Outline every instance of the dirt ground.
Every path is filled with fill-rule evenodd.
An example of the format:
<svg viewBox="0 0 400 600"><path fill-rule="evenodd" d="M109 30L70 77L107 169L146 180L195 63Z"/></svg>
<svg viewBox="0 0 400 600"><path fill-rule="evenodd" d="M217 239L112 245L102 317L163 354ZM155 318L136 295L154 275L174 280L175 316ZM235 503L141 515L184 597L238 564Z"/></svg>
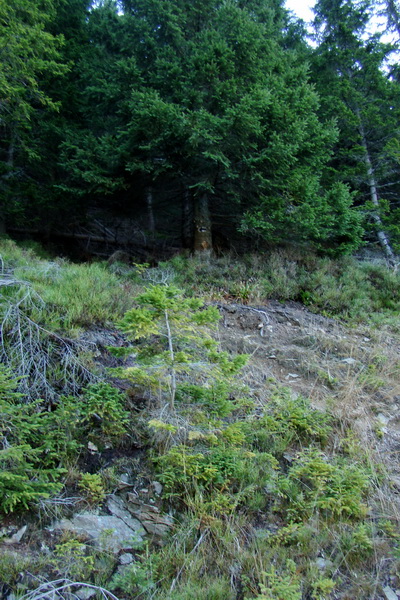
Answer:
<svg viewBox="0 0 400 600"><path fill-rule="evenodd" d="M296 393L309 397L315 407L329 410L344 423L351 423L367 446L378 453L393 475L394 487L398 487L400 499L400 338L384 331L350 327L335 320L314 314L298 303L282 303L271 301L264 306L218 305L222 317L219 332L222 347L232 352L250 354L250 360L245 372L245 379L253 394L263 403L267 384L273 381L290 388Z"/></svg>

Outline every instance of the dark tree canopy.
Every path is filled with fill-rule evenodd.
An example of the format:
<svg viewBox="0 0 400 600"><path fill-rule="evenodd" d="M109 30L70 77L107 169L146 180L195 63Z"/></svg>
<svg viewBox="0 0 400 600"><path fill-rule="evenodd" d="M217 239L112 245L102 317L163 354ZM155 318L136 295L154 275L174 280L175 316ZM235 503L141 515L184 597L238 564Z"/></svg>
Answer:
<svg viewBox="0 0 400 600"><path fill-rule="evenodd" d="M289 240L332 253L349 252L359 245L363 234L360 211L353 207L354 200L369 210L364 198L371 187L362 139L368 140L368 154L377 184L387 191L371 212L381 220L372 219L374 229L384 224L388 237L395 235L393 213L397 208L395 180L398 166L398 80L381 69L389 50L375 35L366 40L364 34L369 18L369 1L319 0L316 11L317 49L307 45L305 28L286 11L281 0L130 0L97 2L92 6L84 0L34 1L26 12L19 0L12 0L8 7L1 5L21 32L21 48L10 45L10 58L0 79L5 96L2 143L2 184L7 193L7 208L19 207L19 218L60 227L66 215L84 218L96 206L119 215L146 214L139 225L155 236L162 221L164 234L180 235L197 250L210 250L216 226L274 244ZM20 77L28 82L23 89L14 84ZM24 163L23 172L18 170L16 156ZM31 46L32 26L37 34Z"/></svg>

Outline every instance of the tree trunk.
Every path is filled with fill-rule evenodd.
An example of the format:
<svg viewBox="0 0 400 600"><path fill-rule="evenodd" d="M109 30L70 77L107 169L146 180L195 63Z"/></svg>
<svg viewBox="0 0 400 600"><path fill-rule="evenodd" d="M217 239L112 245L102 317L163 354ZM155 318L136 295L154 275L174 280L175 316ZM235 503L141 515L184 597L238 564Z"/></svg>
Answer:
<svg viewBox="0 0 400 600"><path fill-rule="evenodd" d="M7 153L7 159L6 163L8 168L8 171L3 177L4 180L9 179L12 173L14 166L15 142L15 135L13 135L10 141ZM6 220L4 200L0 200L0 235L4 235L6 232Z"/></svg>
<svg viewBox="0 0 400 600"><path fill-rule="evenodd" d="M395 257L388 238L383 229L383 224L379 214L380 207L378 198L377 187L372 164L368 148L368 146L364 128L360 113L357 110L359 121L359 129L361 137L362 146L364 151L364 160L366 165L369 189L370 189L370 196L372 204L376 207L376 211L371 214L377 226L377 236L384 253L390 264L395 264Z"/></svg>
<svg viewBox="0 0 400 600"><path fill-rule="evenodd" d="M169 310L165 309L164 313L167 332L168 345L170 357L171 364L170 371L170 406L173 411L175 407L176 385L176 380L175 357L174 348L173 343L172 334L169 321L168 311Z"/></svg>
<svg viewBox="0 0 400 600"><path fill-rule="evenodd" d="M186 188L183 193L182 208L182 243L183 247L187 249L191 249L193 244L193 208L191 192Z"/></svg>
<svg viewBox="0 0 400 600"><path fill-rule="evenodd" d="M148 228L152 236L153 237L154 237L155 231L155 219L154 215L153 196L153 191L151 186L148 186L145 191L146 195L146 200L148 220Z"/></svg>
<svg viewBox="0 0 400 600"><path fill-rule="evenodd" d="M195 199L194 230L194 236L193 245L194 253L206 257L210 257L212 250L212 243L211 222L207 192L203 194Z"/></svg>

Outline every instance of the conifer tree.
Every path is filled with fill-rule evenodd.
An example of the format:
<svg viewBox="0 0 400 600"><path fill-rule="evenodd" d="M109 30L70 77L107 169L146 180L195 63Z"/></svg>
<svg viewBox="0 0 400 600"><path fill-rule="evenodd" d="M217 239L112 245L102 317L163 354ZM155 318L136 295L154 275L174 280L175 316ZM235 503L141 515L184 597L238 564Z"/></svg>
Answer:
<svg viewBox="0 0 400 600"><path fill-rule="evenodd" d="M47 92L42 82L47 77L61 76L68 68L60 59L60 51L63 40L62 35L54 35L47 29L55 13L53 0L0 0L0 95L2 99L0 106L0 190L1 194L0 215L0 231L5 231L5 214L19 210L21 196L28 195L31 182L25 168L25 164L37 156L34 127L36 118L43 119L46 112L57 110L58 106Z"/></svg>
<svg viewBox="0 0 400 600"><path fill-rule="evenodd" d="M369 0L356 1L346 0L319 0L316 5L315 23L318 45L314 60L314 76L322 102L322 113L327 117L335 117L339 130L339 138L331 165L334 178L348 183L357 194L358 202L361 206L366 220L375 231L384 252L389 261L395 260L389 233L394 224L393 220L397 207L398 167L392 153L399 140L400 90L397 82L390 78L383 69L384 61L393 49L390 45L381 43L378 34L368 37L367 32L372 6Z"/></svg>
<svg viewBox="0 0 400 600"><path fill-rule="evenodd" d="M317 118L318 98L308 82L307 66L282 35L288 19L280 1L255 0L250 3L174 0L125 0L122 15L112 2L101 4L90 14L91 39L99 61L82 62L85 125L65 141L63 159L73 183L92 194L110 193L110 202L118 191L132 202L129 189L146 188L150 206L153 190L164 188L167 180L172 181L193 203L195 251L209 252L211 247L211 209L225 204L244 230L254 232L273 242L293 237L301 240L312 239L317 246L332 245L344 251L358 244L360 231L351 204L351 198L345 186L324 190L321 185L321 175L337 132L331 123L321 123Z"/></svg>

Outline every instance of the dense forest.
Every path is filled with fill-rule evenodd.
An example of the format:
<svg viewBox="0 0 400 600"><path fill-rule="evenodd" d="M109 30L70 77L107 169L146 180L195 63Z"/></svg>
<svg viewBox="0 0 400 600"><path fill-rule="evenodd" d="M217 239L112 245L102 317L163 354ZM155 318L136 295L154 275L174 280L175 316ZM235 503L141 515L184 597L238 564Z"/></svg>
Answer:
<svg viewBox="0 0 400 600"><path fill-rule="evenodd" d="M400 75L396 62L400 26L398 4L389 0L378 5L370 0L320 0L316 3L312 40L303 23L287 11L282 0L132 0L89 2L85 0L1 0L0 117L1 230L17 236L18 232L90 241L101 236L121 247L169 245L207 252L212 248L275 246L289 240L334 255L352 252L365 242L379 243L391 262L399 246L400 143L399 139ZM384 44L374 25L379 13L393 42Z"/></svg>

